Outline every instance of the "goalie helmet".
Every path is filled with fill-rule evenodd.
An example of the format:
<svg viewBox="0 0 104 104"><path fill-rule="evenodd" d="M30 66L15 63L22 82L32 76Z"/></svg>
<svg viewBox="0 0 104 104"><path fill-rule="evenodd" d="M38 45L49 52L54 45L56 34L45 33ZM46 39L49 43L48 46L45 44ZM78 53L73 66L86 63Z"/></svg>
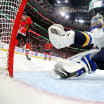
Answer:
<svg viewBox="0 0 104 104"><path fill-rule="evenodd" d="M89 4L89 12L90 18L94 17L97 13L99 13L103 15L104 15L104 0L91 0Z"/></svg>

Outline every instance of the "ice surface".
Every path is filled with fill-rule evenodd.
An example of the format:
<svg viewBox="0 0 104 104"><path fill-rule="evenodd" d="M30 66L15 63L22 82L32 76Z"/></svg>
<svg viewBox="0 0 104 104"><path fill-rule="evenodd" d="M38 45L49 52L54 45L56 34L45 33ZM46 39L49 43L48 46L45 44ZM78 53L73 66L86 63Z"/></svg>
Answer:
<svg viewBox="0 0 104 104"><path fill-rule="evenodd" d="M17 64L15 64L16 68L16 71L18 71L18 69L21 69L21 71L26 71L22 73L20 72L14 74L15 78L17 78L22 81L29 84L29 85L37 87L49 92L58 94L62 96L75 98L77 99L81 99L91 101L96 101L100 102L101 100L103 103L104 99L104 95L103 97L104 91L104 71L98 70L97 71L97 72L86 76L76 80L68 80L70 79L64 80L55 80L50 76L51 75L47 72L52 69L55 63L55 61L46 61L41 59L33 58L32 57L32 61L27 61L24 56L21 56L21 59L16 58L15 62L20 62L18 63L20 68L18 68L17 69ZM22 66L19 63L20 63L23 62ZM24 69L23 66L23 65L25 65ZM16 57L18 56L17 54ZM22 61L19 61L20 60ZM22 70L21 68L22 67ZM27 71L29 72L26 72Z"/></svg>
<svg viewBox="0 0 104 104"><path fill-rule="evenodd" d="M15 54L14 65L14 78L12 79L5 77L0 76L0 104L28 104L29 104L30 101L30 104L63 104L103 104L104 102L104 71L102 71L98 70L96 73L89 75L86 76L76 80L68 80L70 79L64 80L56 80L52 78L48 72L51 70L56 62L51 60L52 61L46 60L46 61L42 59L31 57L32 59L33 60L29 61L24 57L26 56L22 55ZM38 88L42 90L40 90L36 89ZM1 101L3 102L5 103L1 103ZM32 90L33 88L34 90L34 91Z"/></svg>

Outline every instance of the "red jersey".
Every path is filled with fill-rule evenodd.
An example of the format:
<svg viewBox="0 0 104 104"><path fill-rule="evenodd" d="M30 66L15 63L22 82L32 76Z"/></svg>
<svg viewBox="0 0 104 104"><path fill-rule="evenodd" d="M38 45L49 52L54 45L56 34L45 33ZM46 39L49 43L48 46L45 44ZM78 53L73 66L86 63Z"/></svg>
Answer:
<svg viewBox="0 0 104 104"><path fill-rule="evenodd" d="M45 49L48 50L50 50L52 48L52 44L50 43L46 43L45 45Z"/></svg>
<svg viewBox="0 0 104 104"><path fill-rule="evenodd" d="M32 24L32 21L30 17L27 17L26 21L21 21L20 24L19 28L19 32L23 33L25 36L26 31L29 31L29 25Z"/></svg>

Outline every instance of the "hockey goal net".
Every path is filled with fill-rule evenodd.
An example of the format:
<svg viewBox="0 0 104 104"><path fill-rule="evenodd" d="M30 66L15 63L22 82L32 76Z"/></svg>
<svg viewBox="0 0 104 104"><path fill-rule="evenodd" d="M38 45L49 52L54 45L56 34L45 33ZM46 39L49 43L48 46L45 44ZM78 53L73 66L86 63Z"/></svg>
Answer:
<svg viewBox="0 0 104 104"><path fill-rule="evenodd" d="M9 72L10 77L13 77L13 63L14 53L15 45L16 37L20 21L23 11L25 7L25 5L27 1L28 0L0 0L0 74L7 72Z"/></svg>

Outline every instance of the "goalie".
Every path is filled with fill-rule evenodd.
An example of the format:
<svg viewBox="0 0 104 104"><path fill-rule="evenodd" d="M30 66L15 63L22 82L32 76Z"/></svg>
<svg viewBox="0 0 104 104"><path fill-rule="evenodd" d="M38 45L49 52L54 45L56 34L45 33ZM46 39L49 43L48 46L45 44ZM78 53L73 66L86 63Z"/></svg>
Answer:
<svg viewBox="0 0 104 104"><path fill-rule="evenodd" d="M98 14L92 18L92 22L94 25L91 29L90 32L84 32L68 31L64 31L64 27L62 25L56 24L53 25L49 27L48 31L50 40L53 46L58 49L64 48L69 46L73 44L77 45L75 46L79 46L83 47L87 46L91 44L95 44L93 45L96 46L100 49L93 49L89 51L83 52L72 57L67 60L63 61L58 61L54 67L55 68L51 71L51 75L56 79L76 78L80 77L86 74L89 74L94 72L98 69L104 70L104 47L103 49L104 43L104 33L103 20L102 15ZM94 23L95 21L96 23L95 25Z"/></svg>

